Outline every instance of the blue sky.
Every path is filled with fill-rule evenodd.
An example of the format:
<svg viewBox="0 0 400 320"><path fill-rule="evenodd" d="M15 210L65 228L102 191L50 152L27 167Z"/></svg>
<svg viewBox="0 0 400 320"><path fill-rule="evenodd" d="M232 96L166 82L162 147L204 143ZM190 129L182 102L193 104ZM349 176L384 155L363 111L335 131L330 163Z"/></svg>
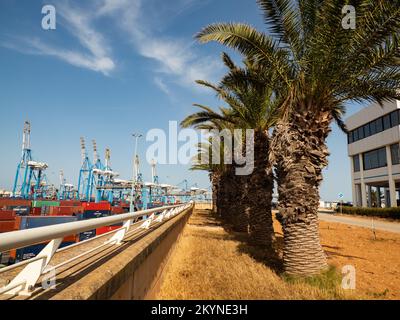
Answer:
<svg viewBox="0 0 400 320"><path fill-rule="evenodd" d="M167 129L169 120L179 121L194 110L193 102L214 106L220 105L212 93L200 88L192 82L197 79L217 81L224 71L220 58L221 50L230 51L216 44L200 45L193 40L193 35L208 23L234 21L247 22L260 29L264 28L261 15L254 0L115 0L71 1L62 0L44 1L38 0L1 0L0 7L0 144L1 149L0 188L10 189L20 155L23 122L28 119L32 124L32 146L35 159L49 163L48 176L51 182L58 183L58 172L62 168L68 181L76 184L80 165L80 136L85 137L90 151L92 139L96 139L102 156L106 147L111 148L113 168L125 179L131 176L131 161L133 150L132 132L144 133L153 128ZM335 127L328 141L331 152L330 164L326 172L321 194L323 199L336 200L338 192L343 192L346 199L351 200L350 172L345 135ZM188 171L188 167L180 165L165 165L157 167L161 182L176 184L186 178L202 187L208 187L208 178L206 173ZM57 29L44 31L41 26L42 15L41 10L44 4L53 4L57 11ZM148 144L142 139L139 145L139 152L143 159ZM146 179L150 179L150 169L147 163L142 163L142 171ZM360 108L351 106L349 114ZM233 52L234 59L240 59Z"/></svg>

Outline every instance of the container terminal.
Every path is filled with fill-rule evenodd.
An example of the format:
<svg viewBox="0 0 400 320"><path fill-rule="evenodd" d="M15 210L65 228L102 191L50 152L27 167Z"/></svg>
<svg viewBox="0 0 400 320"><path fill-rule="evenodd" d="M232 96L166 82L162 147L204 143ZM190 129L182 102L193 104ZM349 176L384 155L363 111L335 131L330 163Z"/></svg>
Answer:
<svg viewBox="0 0 400 320"><path fill-rule="evenodd" d="M207 200L208 190L198 188L197 184L190 185L186 179L175 186L160 183L157 173L155 160L151 164L151 182L144 182L140 167L140 160L137 154L134 158L134 173L131 180L120 179L118 173L111 168L111 151L108 147L105 151L104 162L100 157L96 141L92 140L93 150L93 159L90 159L84 137L80 138L81 156L81 164L76 186L66 181L63 170L60 170L60 179L58 188L49 183L46 174L48 164L34 159L31 144L31 123L26 121L23 128L22 151L21 158L17 166L12 192L0 191L0 233L9 232L89 219L93 219L135 211L182 203L192 200ZM45 247L47 243L41 243L27 247L0 253L0 265L7 266L34 257ZM122 226L118 224L99 228L64 238L61 248L112 231Z"/></svg>

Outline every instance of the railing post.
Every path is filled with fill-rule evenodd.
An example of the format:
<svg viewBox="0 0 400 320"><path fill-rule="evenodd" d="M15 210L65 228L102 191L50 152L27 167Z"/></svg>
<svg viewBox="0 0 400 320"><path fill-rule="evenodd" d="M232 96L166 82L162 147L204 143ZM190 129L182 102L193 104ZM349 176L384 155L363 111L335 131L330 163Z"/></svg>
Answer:
<svg viewBox="0 0 400 320"><path fill-rule="evenodd" d="M125 237L126 234L129 230L131 226L132 222L132 220L128 220L126 221L125 221L121 229L114 234L110 239L106 241L106 243L110 243L115 242L116 245L120 245Z"/></svg>
<svg viewBox="0 0 400 320"><path fill-rule="evenodd" d="M164 210L157 218L155 221L158 222L162 222L165 217L167 210Z"/></svg>
<svg viewBox="0 0 400 320"><path fill-rule="evenodd" d="M145 229L149 229L152 222L155 216L154 213L149 217L145 220L145 221L139 228Z"/></svg>
<svg viewBox="0 0 400 320"><path fill-rule="evenodd" d="M63 239L61 238L59 239L55 239L50 241L45 247L38 255L38 257L43 257L43 259L35 261L27 265L2 291L7 289L7 287L12 288L4 294L30 296L34 290L34 287L38 280L49 263L54 254L57 250L61 244Z"/></svg>

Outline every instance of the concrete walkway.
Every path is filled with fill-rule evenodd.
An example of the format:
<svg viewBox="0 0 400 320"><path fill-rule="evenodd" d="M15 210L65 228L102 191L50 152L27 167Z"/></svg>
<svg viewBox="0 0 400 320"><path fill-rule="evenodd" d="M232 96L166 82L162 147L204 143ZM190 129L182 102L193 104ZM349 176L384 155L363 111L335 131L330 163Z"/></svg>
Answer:
<svg viewBox="0 0 400 320"><path fill-rule="evenodd" d="M388 222L380 220L370 218L366 218L350 217L338 215L330 214L319 212L319 218L321 221L341 223L349 225L353 225L355 226L368 228L372 228L373 225L376 230L388 231L389 232L400 233L400 223L394 222Z"/></svg>

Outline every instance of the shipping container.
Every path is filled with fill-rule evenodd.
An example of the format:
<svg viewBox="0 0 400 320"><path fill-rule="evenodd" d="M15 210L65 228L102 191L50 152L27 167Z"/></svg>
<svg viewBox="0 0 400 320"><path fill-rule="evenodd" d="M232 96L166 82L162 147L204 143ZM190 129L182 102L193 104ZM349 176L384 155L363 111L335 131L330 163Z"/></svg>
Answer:
<svg viewBox="0 0 400 320"><path fill-rule="evenodd" d="M9 207L11 208L9 209L14 211L16 215L21 216L28 216L30 214L31 208L32 207L26 206L20 206L16 207Z"/></svg>
<svg viewBox="0 0 400 320"><path fill-rule="evenodd" d="M85 212L87 210L89 211L106 210L110 211L111 209L111 204L108 202L105 201L97 203L93 202L86 202L82 204L84 208Z"/></svg>
<svg viewBox="0 0 400 320"><path fill-rule="evenodd" d="M15 225L14 230L20 230L29 229L47 226L58 224L73 222L77 221L77 217L71 216L28 216L20 217L22 216L17 216L15 221ZM76 241L76 235L72 235L65 238L64 237L64 241Z"/></svg>
<svg viewBox="0 0 400 320"><path fill-rule="evenodd" d="M4 221L0 221L0 233L10 232L15 230L15 220L2 220Z"/></svg>
<svg viewBox="0 0 400 320"><path fill-rule="evenodd" d="M31 206L31 202L30 200L26 200L9 198L0 198L0 209L6 207L19 207L17 206L29 207Z"/></svg>
<svg viewBox="0 0 400 320"><path fill-rule="evenodd" d="M34 216L40 216L41 214L41 208L31 208L31 215Z"/></svg>
<svg viewBox="0 0 400 320"><path fill-rule="evenodd" d="M83 213L84 211L83 207L79 206L75 206L65 207L62 206L58 207L51 207L49 213L49 215L54 216L71 216Z"/></svg>
<svg viewBox="0 0 400 320"><path fill-rule="evenodd" d="M60 202L58 201L53 201L37 200L32 202L32 207L36 208L49 207L56 207L60 206Z"/></svg>
<svg viewBox="0 0 400 320"><path fill-rule="evenodd" d="M60 207L78 207L82 206L82 205L81 201L77 200L60 200Z"/></svg>
<svg viewBox="0 0 400 320"><path fill-rule="evenodd" d="M79 241L83 241L94 237L96 236L96 230L94 229L95 230L90 230L83 232L79 234Z"/></svg>
<svg viewBox="0 0 400 320"><path fill-rule="evenodd" d="M120 214L125 213L124 209L123 207L119 207L115 206L116 207L112 207L111 212L113 214Z"/></svg>
<svg viewBox="0 0 400 320"><path fill-rule="evenodd" d="M15 212L11 210L6 210L8 211L0 211L0 221L9 220L14 220L16 216Z"/></svg>
<svg viewBox="0 0 400 320"><path fill-rule="evenodd" d="M24 260L29 259L34 257L41 252L46 245L46 243L41 243L43 244L38 244L23 248L17 249L15 253L15 263L17 263ZM77 241L65 241L60 245L59 249L70 245L75 243Z"/></svg>
<svg viewBox="0 0 400 320"><path fill-rule="evenodd" d="M76 217L61 216L47 217L40 217L25 216L21 217L17 217L16 220L17 225L19 230L25 229L29 229L46 226L71 222L77 221Z"/></svg>
<svg viewBox="0 0 400 320"><path fill-rule="evenodd" d="M96 235L101 235L109 232L120 228L122 227L122 223L120 224L113 225L111 226L101 227L96 229Z"/></svg>
<svg viewBox="0 0 400 320"><path fill-rule="evenodd" d="M77 221L77 217L69 216L31 216L25 217L17 216L14 225L14 230L20 230L29 229L59 224L73 222ZM10 253L11 259L13 262L17 262L33 257L43 249L48 242L38 244L15 250L11 250ZM62 243L60 247L64 247L73 243L76 243L78 239L77 235L71 235L64 238Z"/></svg>
<svg viewBox="0 0 400 320"><path fill-rule="evenodd" d="M107 210L87 210L80 214L77 214L78 220L83 220L99 218L110 216L111 212Z"/></svg>

